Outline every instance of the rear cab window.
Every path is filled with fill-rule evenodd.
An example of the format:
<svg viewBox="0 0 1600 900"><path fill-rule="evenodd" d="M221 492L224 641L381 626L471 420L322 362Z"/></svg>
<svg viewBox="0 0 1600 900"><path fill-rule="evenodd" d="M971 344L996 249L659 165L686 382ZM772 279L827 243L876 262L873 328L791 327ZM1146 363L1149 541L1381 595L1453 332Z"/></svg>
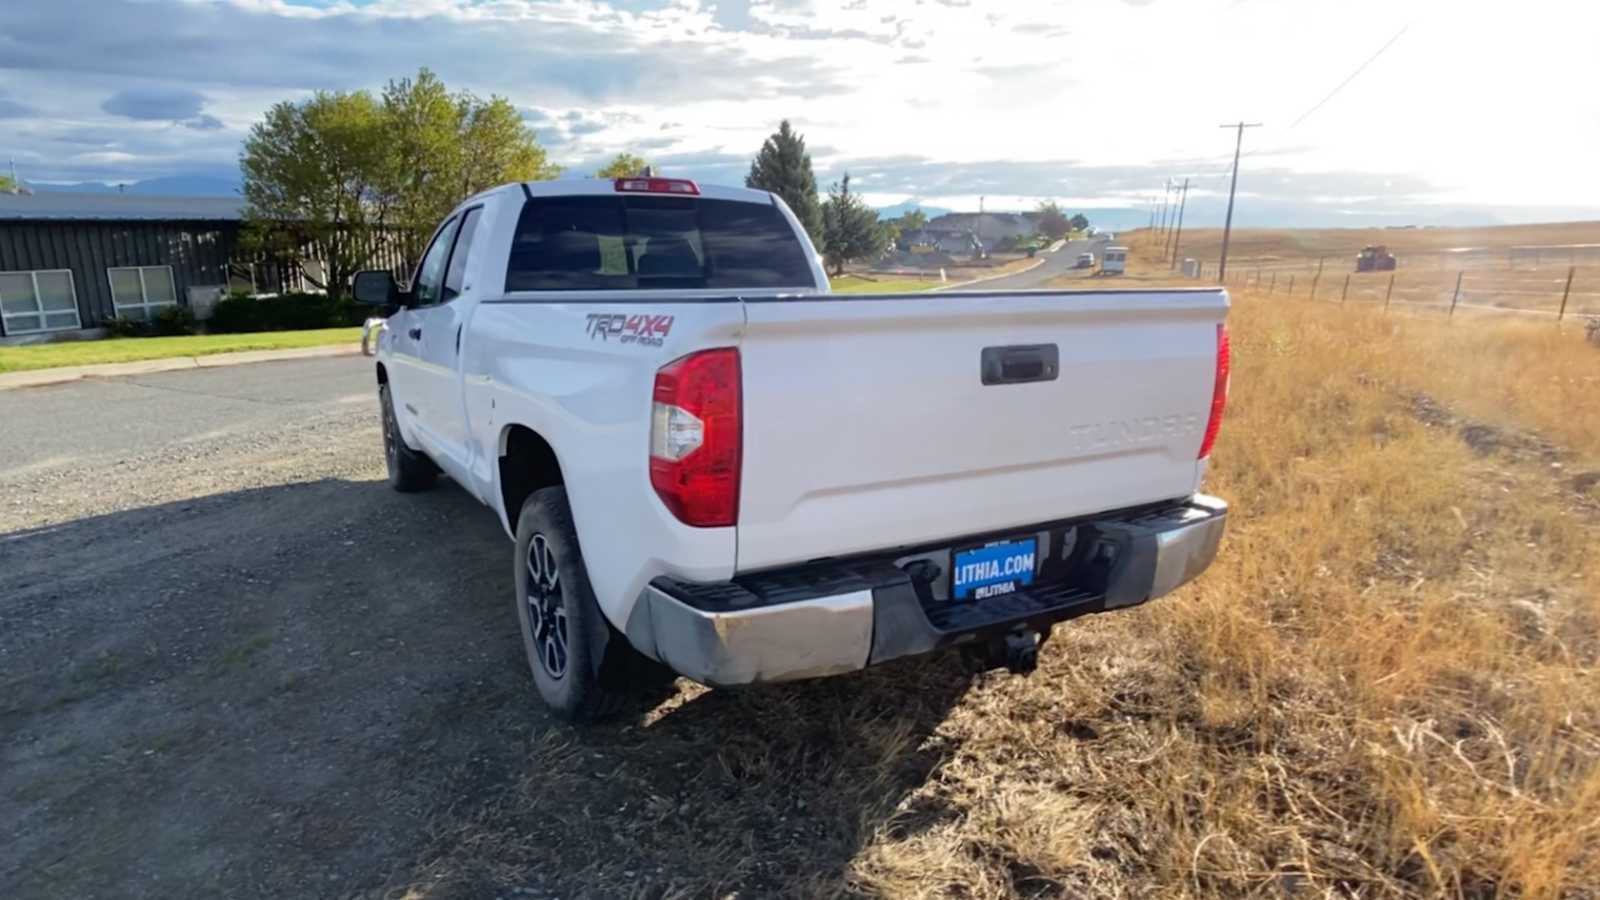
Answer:
<svg viewBox="0 0 1600 900"><path fill-rule="evenodd" d="M817 287L805 250L780 210L772 204L698 197L578 195L529 198L525 203L512 242L505 286L506 292L655 289L809 289Z"/></svg>

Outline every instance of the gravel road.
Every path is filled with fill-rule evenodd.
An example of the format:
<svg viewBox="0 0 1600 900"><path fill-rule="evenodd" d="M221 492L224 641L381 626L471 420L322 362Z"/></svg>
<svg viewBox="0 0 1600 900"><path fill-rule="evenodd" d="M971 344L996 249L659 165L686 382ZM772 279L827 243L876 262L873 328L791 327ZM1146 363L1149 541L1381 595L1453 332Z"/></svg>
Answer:
<svg viewBox="0 0 1600 900"><path fill-rule="evenodd" d="M551 723L534 698L516 630L508 542L494 517L448 481L424 495L398 496L383 481L375 396L365 359L334 358L172 373L0 392L0 794L0 897L250 897L696 896L742 888L754 897L837 881L871 828L939 759L928 739L968 681L943 661L933 678L896 679L896 666L851 678L741 692L713 692L682 682L617 722L580 731Z"/></svg>

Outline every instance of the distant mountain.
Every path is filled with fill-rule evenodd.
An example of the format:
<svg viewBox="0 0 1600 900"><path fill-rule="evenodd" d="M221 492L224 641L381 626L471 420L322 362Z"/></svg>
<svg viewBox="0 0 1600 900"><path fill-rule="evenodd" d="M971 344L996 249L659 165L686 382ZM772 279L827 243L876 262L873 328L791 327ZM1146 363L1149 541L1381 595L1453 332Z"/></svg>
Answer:
<svg viewBox="0 0 1600 900"><path fill-rule="evenodd" d="M238 197L240 185L237 177L206 175L176 175L126 183L125 188L119 192L118 186L99 182L85 182L62 184L28 184L33 190L53 192L82 193L122 193L146 195L204 197Z"/></svg>
<svg viewBox="0 0 1600 900"><path fill-rule="evenodd" d="M929 205L913 201L908 201L875 210L881 219L893 219L919 208L931 219L952 212L948 209Z"/></svg>

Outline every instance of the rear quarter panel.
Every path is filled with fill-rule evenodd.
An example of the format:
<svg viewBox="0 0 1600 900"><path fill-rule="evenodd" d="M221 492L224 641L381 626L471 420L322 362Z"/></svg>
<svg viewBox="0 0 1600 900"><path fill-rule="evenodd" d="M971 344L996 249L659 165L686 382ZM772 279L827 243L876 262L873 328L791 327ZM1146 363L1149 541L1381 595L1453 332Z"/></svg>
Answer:
<svg viewBox="0 0 1600 900"><path fill-rule="evenodd" d="M476 476L492 483L489 493L510 534L520 510L502 508L498 464L511 426L530 427L551 445L560 464L588 572L600 605L616 627L623 628L636 598L650 579L664 573L695 581L719 581L732 577L735 560L734 528L693 528L676 521L654 493L647 473L654 373L666 362L696 350L737 344L742 330L742 311L738 302L550 302L529 300L488 302L479 305L471 322L464 374L470 424L482 449Z"/></svg>

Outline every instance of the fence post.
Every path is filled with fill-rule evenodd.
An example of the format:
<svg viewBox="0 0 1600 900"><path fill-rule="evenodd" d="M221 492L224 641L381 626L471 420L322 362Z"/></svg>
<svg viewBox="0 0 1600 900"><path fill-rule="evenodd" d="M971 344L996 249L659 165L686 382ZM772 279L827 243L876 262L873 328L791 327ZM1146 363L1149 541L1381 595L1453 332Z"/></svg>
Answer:
<svg viewBox="0 0 1600 900"><path fill-rule="evenodd" d="M1270 280L1267 292L1269 296L1274 292L1276 280L1276 271L1274 271Z"/></svg>
<svg viewBox="0 0 1600 900"><path fill-rule="evenodd" d="M1386 292L1384 303L1384 309L1386 312L1389 307L1396 276L1392 273Z"/></svg>
<svg viewBox="0 0 1600 900"><path fill-rule="evenodd" d="M1565 310L1567 306L1576 266L1569 266L1569 270L1558 315L1558 324L1564 317Z"/></svg>
<svg viewBox="0 0 1600 900"><path fill-rule="evenodd" d="M1315 301L1318 286L1322 272L1325 258L1319 258L1317 270L1314 276L1310 291L1309 300Z"/></svg>
<svg viewBox="0 0 1600 900"><path fill-rule="evenodd" d="M1286 294L1292 298L1292 294L1294 285L1295 276L1291 273Z"/></svg>
<svg viewBox="0 0 1600 900"><path fill-rule="evenodd" d="M1351 274L1347 273L1344 283L1341 295L1341 305L1347 301L1348 291L1351 278Z"/></svg>
<svg viewBox="0 0 1600 900"><path fill-rule="evenodd" d="M1448 317L1453 318L1453 314L1456 307L1459 296L1461 284L1464 275L1464 271L1458 271L1458 277L1453 295Z"/></svg>

